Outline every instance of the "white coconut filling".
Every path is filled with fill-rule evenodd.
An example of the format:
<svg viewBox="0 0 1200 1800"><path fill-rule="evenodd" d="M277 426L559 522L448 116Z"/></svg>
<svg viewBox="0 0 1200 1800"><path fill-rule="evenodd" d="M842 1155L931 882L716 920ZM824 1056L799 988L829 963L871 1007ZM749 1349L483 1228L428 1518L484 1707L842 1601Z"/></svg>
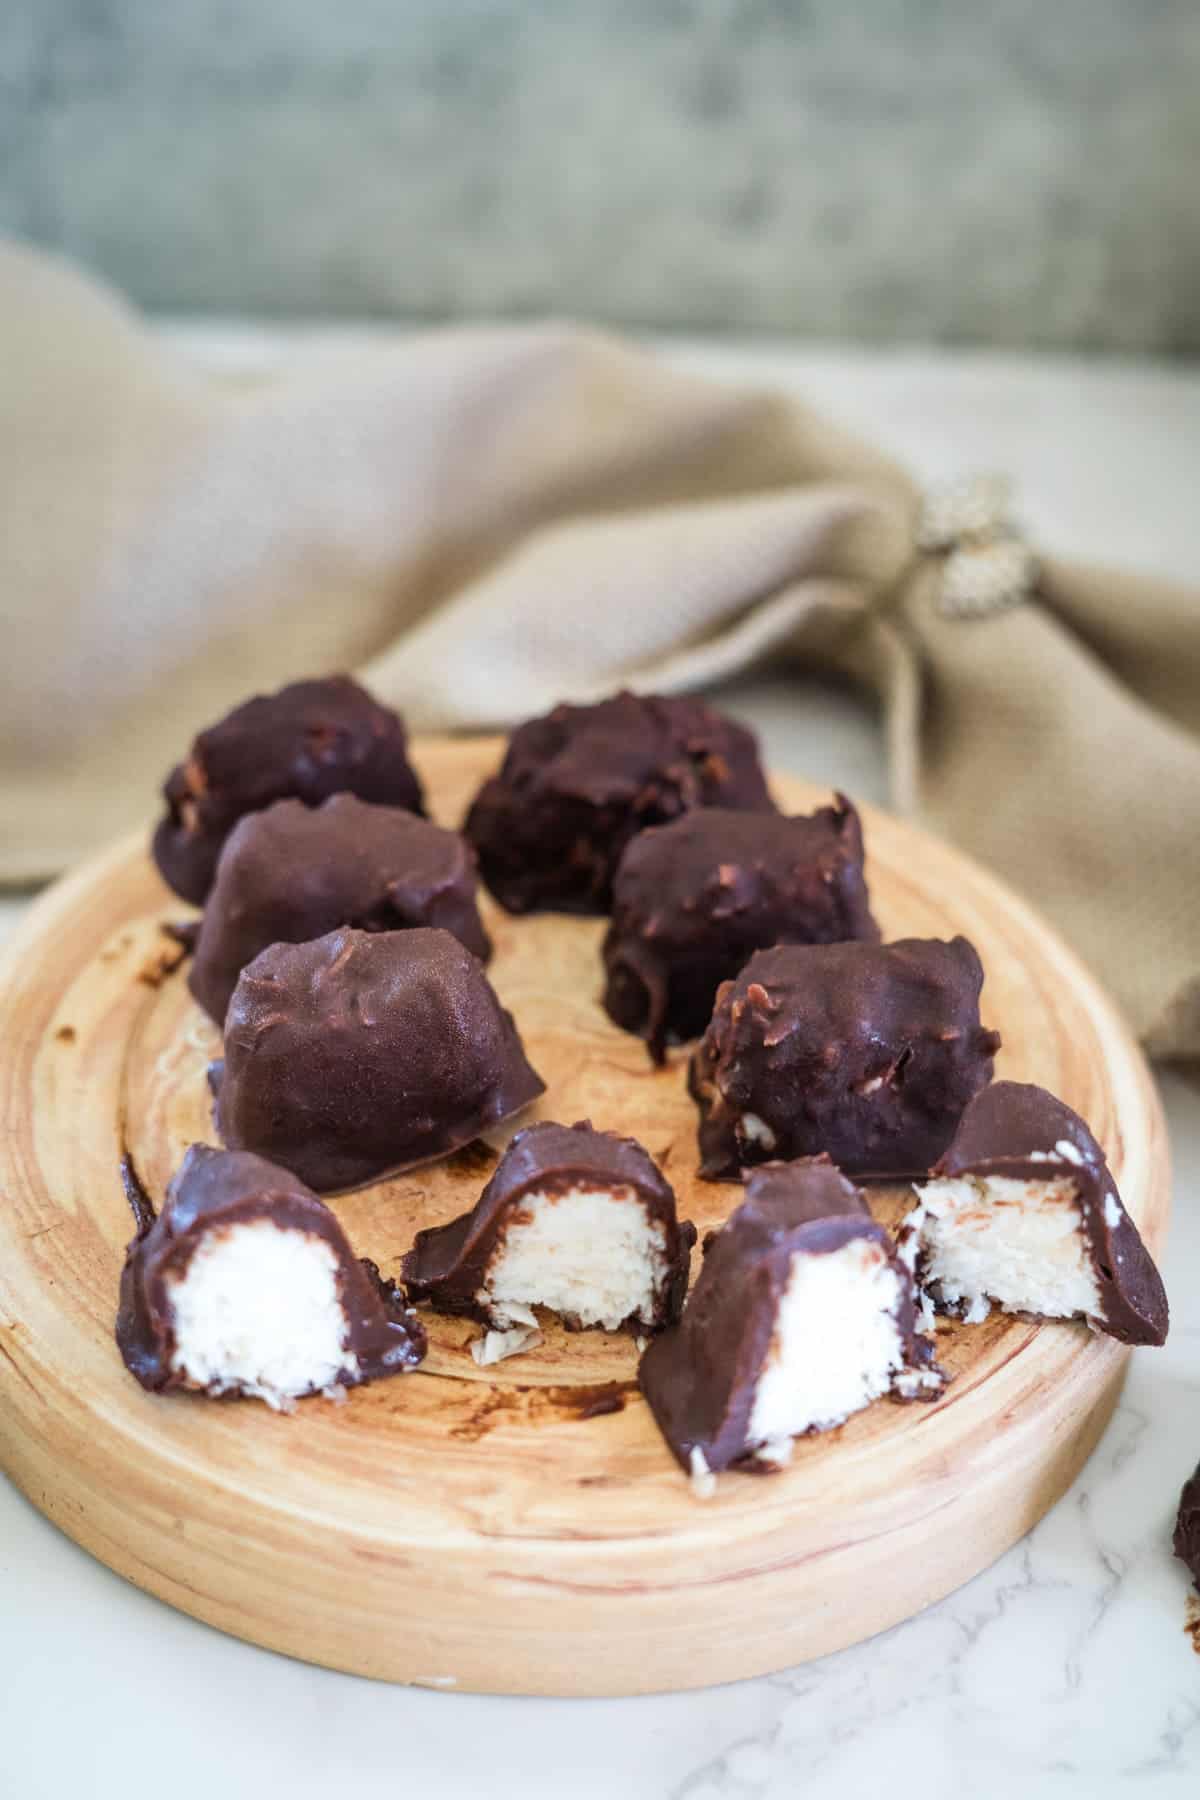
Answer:
<svg viewBox="0 0 1200 1800"><path fill-rule="evenodd" d="M1095 1317L1101 1313L1101 1296L1085 1239L1076 1183L1069 1175L1035 1180L966 1175L929 1181L921 1190L921 1203L913 1219L919 1238L923 1279L951 1307L961 1307L968 1323L985 1319L993 1303L1010 1312L1027 1312L1050 1318Z"/></svg>
<svg viewBox="0 0 1200 1800"><path fill-rule="evenodd" d="M779 1308L772 1340L758 1380L747 1432L747 1447L769 1446L807 1431L831 1428L891 1388L895 1375L905 1366L904 1345L894 1316L901 1297L900 1278L879 1242L855 1237L840 1249L822 1254L795 1253Z"/></svg>
<svg viewBox="0 0 1200 1800"><path fill-rule="evenodd" d="M357 1358L344 1349L346 1322L338 1291L338 1257L327 1241L301 1230L282 1228L268 1218L212 1229L197 1248L181 1274L168 1283L175 1341L172 1366L189 1385L217 1392L241 1390L283 1411L297 1395L334 1388L340 1375L357 1373Z"/></svg>
<svg viewBox="0 0 1200 1800"><path fill-rule="evenodd" d="M667 1275L663 1224L649 1219L645 1206L632 1187L621 1185L610 1189L576 1188L561 1193L532 1191L524 1196L476 1299L499 1329L536 1322L530 1308L540 1305L562 1315L576 1317L584 1326L599 1325L613 1331L631 1317L644 1324L654 1324L657 1299Z"/></svg>

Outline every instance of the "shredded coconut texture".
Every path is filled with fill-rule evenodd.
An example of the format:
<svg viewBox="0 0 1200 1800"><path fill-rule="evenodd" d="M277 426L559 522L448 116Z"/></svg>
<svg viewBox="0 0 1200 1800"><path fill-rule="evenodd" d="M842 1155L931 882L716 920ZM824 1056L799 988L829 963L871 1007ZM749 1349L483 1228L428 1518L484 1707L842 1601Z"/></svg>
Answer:
<svg viewBox="0 0 1200 1800"><path fill-rule="evenodd" d="M1037 1180L965 1175L929 1181L921 1191L921 1203L913 1219L919 1238L924 1282L938 1291L943 1302L973 1324L986 1318L993 1303L1010 1312L1026 1312L1049 1318L1091 1317L1100 1314L1101 1298L1085 1239L1076 1183L1069 1175Z"/></svg>
<svg viewBox="0 0 1200 1800"><path fill-rule="evenodd" d="M895 1316L900 1300L900 1278L880 1243L856 1237L838 1250L823 1254L794 1254L768 1354L758 1380L748 1431L749 1446L767 1446L804 1432L832 1427L892 1388L895 1375L905 1366L904 1347Z"/></svg>
<svg viewBox="0 0 1200 1800"><path fill-rule="evenodd" d="M345 1350L346 1323L338 1292L338 1259L332 1247L319 1237L262 1219L212 1230L197 1248L183 1272L169 1285L175 1338L172 1366L190 1386L221 1393L236 1390L261 1399L278 1410L290 1410L290 1401L304 1394L336 1390L340 1376L357 1373L357 1359Z"/></svg>
<svg viewBox="0 0 1200 1800"><path fill-rule="evenodd" d="M521 1324L503 1331L489 1330L482 1336L471 1341L470 1353L478 1366L489 1366L536 1347L543 1342L543 1333L536 1327Z"/></svg>
<svg viewBox="0 0 1200 1800"><path fill-rule="evenodd" d="M658 1298L667 1274L663 1225L648 1218L645 1206L632 1188L620 1185L612 1189L577 1188L558 1193L534 1191L525 1195L477 1298L500 1328L537 1323L531 1308L538 1305L579 1320L585 1326L600 1325L613 1331L630 1319L650 1326L655 1322Z"/></svg>

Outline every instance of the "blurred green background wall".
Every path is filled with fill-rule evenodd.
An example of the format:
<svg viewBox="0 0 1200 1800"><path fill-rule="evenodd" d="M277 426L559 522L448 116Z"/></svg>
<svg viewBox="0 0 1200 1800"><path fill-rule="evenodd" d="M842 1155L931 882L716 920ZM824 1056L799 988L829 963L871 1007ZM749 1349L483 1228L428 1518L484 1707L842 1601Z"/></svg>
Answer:
<svg viewBox="0 0 1200 1800"><path fill-rule="evenodd" d="M783 331L871 340L936 340L1187 352L1200 348L1200 0L812 0L806 5L750 0L556 0L0 0L0 228L61 249L102 270L149 307L282 314L422 317L571 313L636 325Z"/></svg>

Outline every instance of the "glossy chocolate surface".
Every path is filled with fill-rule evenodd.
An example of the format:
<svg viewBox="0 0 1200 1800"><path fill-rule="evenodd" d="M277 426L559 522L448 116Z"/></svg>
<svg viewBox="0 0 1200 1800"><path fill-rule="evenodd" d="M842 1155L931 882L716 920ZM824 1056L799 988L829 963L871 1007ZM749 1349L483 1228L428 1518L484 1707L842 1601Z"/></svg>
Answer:
<svg viewBox="0 0 1200 1800"><path fill-rule="evenodd" d="M835 803L806 816L710 808L694 810L668 825L640 832L626 847L615 876L612 920L603 949L607 980L603 1003L616 1024L645 1038L654 1061L662 1062L666 1044L698 1037L708 1024L719 985L736 975L754 951L781 943L823 943L854 939L879 941L864 878L861 820L851 803L839 794Z"/></svg>
<svg viewBox="0 0 1200 1800"><path fill-rule="evenodd" d="M847 1173L863 1177L923 1176L947 1147L968 1100L990 1080L999 1034L981 1028L978 1012L983 972L975 949L960 936L950 941L909 939L888 945L859 942L781 946L756 953L719 993L711 1024L689 1064L689 1090L700 1108L701 1174L710 1179L734 1179L759 1162L827 1154Z"/></svg>
<svg viewBox="0 0 1200 1800"><path fill-rule="evenodd" d="M445 930L416 928L383 934L340 929L307 944L273 944L242 971L226 1016L223 1064L215 1071L216 1119L221 1138L232 1148L252 1150L292 1170L319 1193L364 1185L392 1172L446 1155L529 1104L545 1087L527 1060L512 1017L503 1009L479 961Z"/></svg>
<svg viewBox="0 0 1200 1800"><path fill-rule="evenodd" d="M512 735L499 773L483 784L463 825L478 854L481 876L498 901L514 914L547 909L592 915L610 910L613 877L624 847L639 830L668 821L693 808L713 805L773 811L753 734L696 698L639 697L624 691L592 706L561 705L545 716L525 722Z"/></svg>
<svg viewBox="0 0 1200 1800"><path fill-rule="evenodd" d="M370 802L424 812L421 786L408 760L406 730L399 715L375 701L357 682L343 675L293 683L270 695L255 696L197 735L187 758L170 773L162 791L168 807L153 836L152 855L164 879L182 898L202 906L210 889L222 847L240 818L290 796L312 807L336 792L349 791Z"/></svg>
<svg viewBox="0 0 1200 1800"><path fill-rule="evenodd" d="M669 1447L686 1471L696 1448L710 1470L717 1471L754 1457L755 1446L748 1443L748 1426L795 1255L818 1256L839 1250L856 1237L879 1245L896 1271L900 1299L895 1319L910 1369L930 1367L931 1347L918 1330L911 1275L896 1256L886 1230L873 1221L861 1194L825 1157L766 1165L749 1179L745 1200L706 1244L703 1266L678 1325L655 1340L641 1357L639 1383Z"/></svg>
<svg viewBox="0 0 1200 1800"><path fill-rule="evenodd" d="M272 943L298 943L315 939L342 925L374 933L424 926L446 929L484 962L492 950L478 913L474 856L463 838L403 809L366 804L353 794L340 793L312 808L297 800L283 800L240 820L224 845L203 918L188 979L193 995L221 1026L241 970Z"/></svg>
<svg viewBox="0 0 1200 1800"><path fill-rule="evenodd" d="M1088 1253L1101 1299L1101 1314L1094 1322L1108 1334L1130 1344L1160 1345L1166 1340L1169 1321L1168 1300L1156 1265L1123 1205L1102 1149L1081 1116L1038 1085L1001 1081L984 1090L968 1105L953 1139L934 1171L934 1176L1001 1176L1020 1181L1044 1181L1064 1176L1075 1183Z"/></svg>

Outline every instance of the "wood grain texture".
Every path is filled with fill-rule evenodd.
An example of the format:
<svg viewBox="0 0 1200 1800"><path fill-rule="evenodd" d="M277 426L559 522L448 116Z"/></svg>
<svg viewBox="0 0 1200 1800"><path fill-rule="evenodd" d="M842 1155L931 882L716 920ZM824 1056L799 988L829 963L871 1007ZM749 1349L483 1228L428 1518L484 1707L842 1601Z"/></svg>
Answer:
<svg viewBox="0 0 1200 1800"><path fill-rule="evenodd" d="M978 1572L1030 1528L1081 1468L1114 1407L1129 1352L1081 1327L1004 1318L942 1329L939 1352L955 1379L936 1406L878 1403L834 1433L799 1444L792 1466L775 1477L725 1476L711 1501L693 1499L633 1385L636 1355L628 1338L548 1329L540 1350L481 1371L464 1348L475 1327L431 1319L432 1352L423 1371L276 1417L261 1405L147 1396L123 1370L112 1338L118 1276L131 1224L116 1172L126 1146L157 1199L188 1142L213 1139L203 1072L218 1039L190 999L160 925L186 911L163 890L138 838L83 866L39 901L8 951L0 978L0 1458L20 1487L61 1528L128 1579L223 1630L304 1659L387 1679L493 1692L612 1694L688 1687L762 1673L847 1645L908 1616ZM1107 1150L1128 1207L1153 1248L1164 1238L1169 1189L1164 1127L1146 1067L1110 1003L1073 956L1021 902L956 853L883 814L867 812L869 879L885 935L966 933L985 961L984 1018L1005 1034L997 1074L1042 1082L1086 1115ZM696 1180L695 1113L683 1089L682 1052L656 1073L639 1042L614 1030L598 1007L600 920L510 919L489 905L494 980L549 1088L532 1115L593 1122L638 1136L660 1160L702 1232L732 1210L741 1190ZM334 1202L355 1247L393 1273L418 1224L442 1221L473 1202L487 1173L486 1157L473 1152ZM495 740L416 745L438 817L455 823L498 747ZM800 781L778 779L776 793L791 811L825 797ZM620 1383L621 1410L591 1417L598 1383ZM891 1220L904 1202L902 1190L877 1193L877 1211Z"/></svg>

